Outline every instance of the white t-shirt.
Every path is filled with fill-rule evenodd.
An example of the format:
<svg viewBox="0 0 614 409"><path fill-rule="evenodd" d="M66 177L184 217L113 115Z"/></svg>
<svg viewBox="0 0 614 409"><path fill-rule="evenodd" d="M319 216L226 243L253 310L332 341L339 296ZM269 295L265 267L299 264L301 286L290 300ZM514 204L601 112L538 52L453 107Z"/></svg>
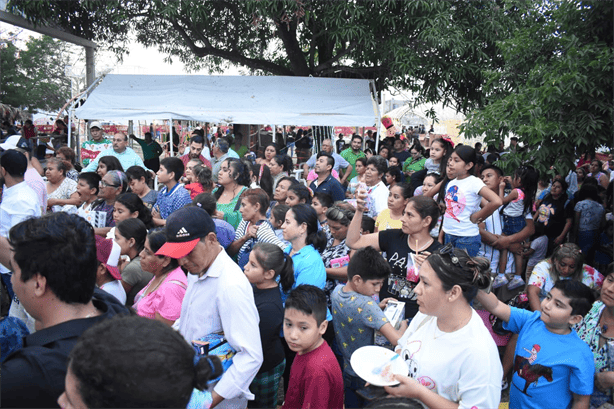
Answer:
<svg viewBox="0 0 614 409"><path fill-rule="evenodd" d="M478 225L471 222L469 217L474 213L479 211L481 198L479 193L482 188L486 188L484 183L477 177L470 175L461 180L453 179L447 184L445 197L446 211L444 215L443 226L443 231L447 234L464 237L472 237L479 234L479 230Z"/></svg>
<svg viewBox="0 0 614 409"><path fill-rule="evenodd" d="M537 287L540 289L539 297L541 302L544 299L554 286L555 282L550 273L551 267L552 269L551 259L547 259L538 263L534 268L527 284ZM582 275L580 281L590 288L596 290L601 288L604 278L604 276L596 269L588 265L584 264L582 268ZM559 280L569 279L571 277L559 277Z"/></svg>
<svg viewBox="0 0 614 409"><path fill-rule="evenodd" d="M367 198L367 204L368 210L367 215L373 218L376 218L378 214L382 211L387 208L387 202L389 194L389 190L387 186L381 181L374 186L367 188L368 197Z"/></svg>
<svg viewBox="0 0 614 409"><path fill-rule="evenodd" d="M444 398L459 404L459 408L497 408L500 402L503 371L495 343L478 314L472 309L472 316L468 324L456 331L450 333L442 332L437 326L437 318L428 316L419 312L414 317L405 333L400 339L396 349L409 366L409 376Z"/></svg>
<svg viewBox="0 0 614 409"><path fill-rule="evenodd" d="M126 304L127 296L124 288L119 280L115 280L104 284L99 288L110 294L120 301L120 303L124 305Z"/></svg>
<svg viewBox="0 0 614 409"><path fill-rule="evenodd" d="M512 201L504 208L503 213L504 215L512 217L518 217L524 214L524 201L525 197L524 192L520 189L514 189L518 192L518 197Z"/></svg>

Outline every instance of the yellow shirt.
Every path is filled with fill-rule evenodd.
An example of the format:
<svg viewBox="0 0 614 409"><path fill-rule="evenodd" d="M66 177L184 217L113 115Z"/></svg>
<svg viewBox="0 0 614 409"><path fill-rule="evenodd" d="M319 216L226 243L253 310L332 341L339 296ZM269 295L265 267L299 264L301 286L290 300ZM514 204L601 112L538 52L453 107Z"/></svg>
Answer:
<svg viewBox="0 0 614 409"><path fill-rule="evenodd" d="M387 208L380 212L380 213L377 217L375 225L378 231L383 231L389 229L402 229L402 223L400 219L396 220L392 219L390 214L390 210L391 209Z"/></svg>

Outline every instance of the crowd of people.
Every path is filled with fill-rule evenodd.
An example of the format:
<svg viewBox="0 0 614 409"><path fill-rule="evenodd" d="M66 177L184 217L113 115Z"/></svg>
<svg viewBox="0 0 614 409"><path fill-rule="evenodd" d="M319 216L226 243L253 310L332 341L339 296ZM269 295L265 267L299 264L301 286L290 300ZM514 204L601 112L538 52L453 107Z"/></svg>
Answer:
<svg viewBox="0 0 614 409"><path fill-rule="evenodd" d="M411 132L383 139L377 155L362 136L353 134L349 144L325 138L316 154L302 130L291 136L292 146L265 145L257 159L240 133L195 129L183 151L171 156L148 132L143 139L121 133L105 136L99 121L89 122L91 139L83 143L79 159L71 148L61 146L41 164L26 137L14 134L1 143L0 170L3 187L0 209L0 270L3 288L2 349L2 405L9 407L103 407L356 408L392 404L406 407L497 408L507 388L512 408L553 407L594 408L611 401L614 384L614 287L612 193L614 160L602 162L589 152L577 157L577 169L563 175L543 175L528 163L505 175L503 164L508 153L522 149L513 137L511 147L455 145L448 139L431 137L426 147ZM370 387L350 362L355 351L370 344L392 349L405 361L409 372L393 375L398 386ZM386 313L391 305L404 305L401 320L394 320ZM140 145L143 158L127 145L131 138Z"/></svg>

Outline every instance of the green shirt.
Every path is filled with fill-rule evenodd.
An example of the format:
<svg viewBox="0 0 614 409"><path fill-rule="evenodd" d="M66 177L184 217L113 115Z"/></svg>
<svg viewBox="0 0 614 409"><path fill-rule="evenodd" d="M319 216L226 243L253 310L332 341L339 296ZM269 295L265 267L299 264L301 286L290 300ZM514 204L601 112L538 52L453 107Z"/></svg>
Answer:
<svg viewBox="0 0 614 409"><path fill-rule="evenodd" d="M357 159L362 157L366 157L366 155L361 151L357 154L354 153L351 147L344 150L340 153L341 158L342 157L351 164L353 168L351 173L347 180L351 180L353 177L357 176L356 168L355 164Z"/></svg>
<svg viewBox="0 0 614 409"><path fill-rule="evenodd" d="M403 172L406 173L411 171L415 172L418 171L423 170L425 166L426 158L422 157L418 160L414 160L411 156L404 162L403 167Z"/></svg>
<svg viewBox="0 0 614 409"><path fill-rule="evenodd" d="M148 160L158 158L163 152L162 148L156 141L152 141L149 145L144 139L133 138L141 147L143 154L144 160Z"/></svg>
<svg viewBox="0 0 614 409"><path fill-rule="evenodd" d="M239 158L243 158L248 151L248 150L247 146L243 145L241 145L240 148L236 149L235 150L239 157Z"/></svg>

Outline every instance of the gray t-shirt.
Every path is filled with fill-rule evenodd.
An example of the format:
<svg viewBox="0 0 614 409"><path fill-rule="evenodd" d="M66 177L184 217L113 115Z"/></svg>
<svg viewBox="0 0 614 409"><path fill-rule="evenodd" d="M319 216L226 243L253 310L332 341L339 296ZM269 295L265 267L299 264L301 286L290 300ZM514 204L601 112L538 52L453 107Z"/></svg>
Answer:
<svg viewBox="0 0 614 409"><path fill-rule="evenodd" d="M137 293L146 286L153 277L153 274L142 270L140 264L140 256L137 256L127 264L122 273L122 280L133 287L127 295L126 306L130 307L134 304L134 299Z"/></svg>
<svg viewBox="0 0 614 409"><path fill-rule="evenodd" d="M351 369L350 360L351 356L354 351L361 347L374 344L374 334L375 330L379 330L383 325L389 322L377 302L370 297L354 292L347 292L343 291L344 286L339 285L334 290L331 296L332 308L336 339L344 359L343 372L353 376L357 376L355 372Z"/></svg>

